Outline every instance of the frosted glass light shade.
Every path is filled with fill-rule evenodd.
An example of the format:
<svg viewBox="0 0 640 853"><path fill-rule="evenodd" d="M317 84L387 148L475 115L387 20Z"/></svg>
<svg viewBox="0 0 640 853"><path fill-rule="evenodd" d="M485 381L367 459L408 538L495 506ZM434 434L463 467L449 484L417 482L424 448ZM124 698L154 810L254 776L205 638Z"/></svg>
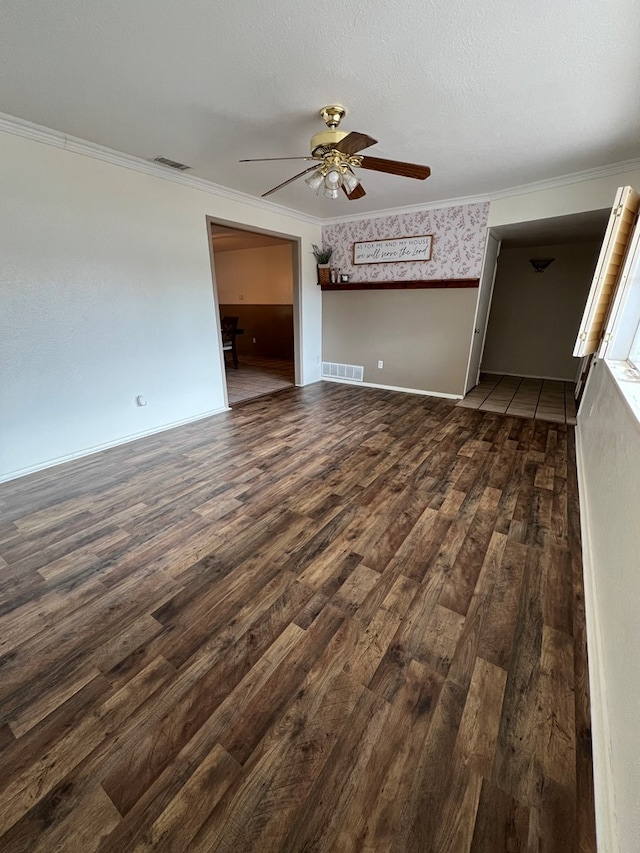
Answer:
<svg viewBox="0 0 640 853"><path fill-rule="evenodd" d="M348 169L345 173L343 177L343 183L348 193L351 193L357 187L360 182L359 178L350 170Z"/></svg>
<svg viewBox="0 0 640 853"><path fill-rule="evenodd" d="M305 183L312 189L318 194L324 183L324 177L319 169L318 170L305 179Z"/></svg>
<svg viewBox="0 0 640 853"><path fill-rule="evenodd" d="M327 189L339 189L342 184L342 176L340 172L336 169L330 169L327 173L324 180L326 190Z"/></svg>

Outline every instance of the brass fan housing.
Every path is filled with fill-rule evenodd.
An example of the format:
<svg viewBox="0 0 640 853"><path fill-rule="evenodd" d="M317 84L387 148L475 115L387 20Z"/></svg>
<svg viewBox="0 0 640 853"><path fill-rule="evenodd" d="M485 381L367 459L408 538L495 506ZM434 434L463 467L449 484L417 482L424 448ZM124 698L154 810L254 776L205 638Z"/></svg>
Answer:
<svg viewBox="0 0 640 853"><path fill-rule="evenodd" d="M320 112L320 115L329 129L314 135L311 139L311 155L321 159L326 150L334 146L349 134L345 131L341 131L337 129L341 121L346 116L346 108L340 104L333 104L323 107Z"/></svg>
<svg viewBox="0 0 640 853"><path fill-rule="evenodd" d="M314 135L311 139L311 153L313 157L317 157L321 159L326 150L331 148L348 135L347 131L334 130L332 129Z"/></svg>
<svg viewBox="0 0 640 853"><path fill-rule="evenodd" d="M332 105L328 105L322 108L320 112L320 115L330 129L334 129L338 127L342 118L344 118L346 114L346 108L340 104L334 104Z"/></svg>

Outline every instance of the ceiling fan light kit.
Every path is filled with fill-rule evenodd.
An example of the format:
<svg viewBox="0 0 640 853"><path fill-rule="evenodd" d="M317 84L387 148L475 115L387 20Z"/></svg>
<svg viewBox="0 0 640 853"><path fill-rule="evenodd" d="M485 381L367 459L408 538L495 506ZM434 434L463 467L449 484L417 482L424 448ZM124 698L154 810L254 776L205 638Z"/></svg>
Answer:
<svg viewBox="0 0 640 853"><path fill-rule="evenodd" d="M262 158L258 160L243 160L239 162L257 162L267 160L278 160L291 159L319 161L319 165L308 168L262 194L264 198L307 174L305 182L317 194L333 199L338 198L341 189L349 200L355 200L363 197L366 193L353 169L360 168L423 180L430 176L430 167L361 155L359 152L377 143L372 137L355 131L347 132L338 129L340 123L346 114L346 108L338 103L322 107L320 115L329 129L314 135L311 139L311 156L284 158Z"/></svg>
<svg viewBox="0 0 640 853"><path fill-rule="evenodd" d="M361 159L355 156L347 156L338 151L332 150L325 155L323 164L311 175L305 179L305 183L317 194L323 193L327 198L338 198L341 187L348 196L354 191L360 182L352 170L351 165L358 165L357 161Z"/></svg>

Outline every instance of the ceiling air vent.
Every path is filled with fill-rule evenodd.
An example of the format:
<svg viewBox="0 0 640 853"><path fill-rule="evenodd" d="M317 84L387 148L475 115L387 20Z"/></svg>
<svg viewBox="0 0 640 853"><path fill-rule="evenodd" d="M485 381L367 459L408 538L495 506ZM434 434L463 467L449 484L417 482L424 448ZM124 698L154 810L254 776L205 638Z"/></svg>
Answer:
<svg viewBox="0 0 640 853"><path fill-rule="evenodd" d="M180 171L184 171L189 169L192 167L162 156L156 156L158 157L151 158L150 162L154 162Z"/></svg>

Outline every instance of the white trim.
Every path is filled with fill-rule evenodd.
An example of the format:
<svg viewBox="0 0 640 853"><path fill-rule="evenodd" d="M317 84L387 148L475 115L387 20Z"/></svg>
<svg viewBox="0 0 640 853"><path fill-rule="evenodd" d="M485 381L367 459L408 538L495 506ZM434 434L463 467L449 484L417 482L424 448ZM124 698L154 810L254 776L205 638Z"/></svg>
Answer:
<svg viewBox="0 0 640 853"><path fill-rule="evenodd" d="M193 417L178 420L144 431L126 436L69 454L58 457L24 468L0 476L0 483L5 482L62 464L101 452L107 449L125 444L165 431L201 420L226 411L230 411L230 407L226 406L199 414Z"/></svg>
<svg viewBox="0 0 640 853"><path fill-rule="evenodd" d="M469 391L478 384L486 342L489 321L498 268L499 258L503 241L493 233L491 228L487 228L481 269L479 279L477 297L470 343L468 359L464 385L464 395L466 396ZM482 301L487 294L486 266L490 243L492 239L497 243L496 255L486 307L484 326L478 333L482 337L478 344L480 348L476 376L472 379L470 374L476 341L476 334Z"/></svg>
<svg viewBox="0 0 640 853"><path fill-rule="evenodd" d="M462 399L462 395L458 395L442 392L438 392L390 385L333 378L322 376L320 381L333 382L331 383L352 385L358 387L366 387L412 394L449 399L458 400Z"/></svg>
<svg viewBox="0 0 640 853"><path fill-rule="evenodd" d="M597 592L590 540L588 499L585 487L584 465L581 442L579 419L576 431L576 461L580 510L580 517L588 657L592 743L597 849L603 853L619 853L620 848L617 830L617 814L611 762L611 740L606 698L607 694L601 633L596 608Z"/></svg>
<svg viewBox="0 0 640 853"><path fill-rule="evenodd" d="M575 183L591 180L640 169L640 158L635 158L625 161L621 161L606 165L550 178L513 187L489 194L489 200L495 200L500 198L557 188Z"/></svg>
<svg viewBox="0 0 640 853"><path fill-rule="evenodd" d="M9 133L126 168L246 204L261 209L291 217L318 226L323 224L323 219L239 191L228 188L205 179L189 175L184 172L175 171L167 167L75 137L0 112L0 130Z"/></svg>
<svg viewBox="0 0 640 853"><path fill-rule="evenodd" d="M9 133L107 162L247 204L256 208L282 214L318 226L377 218L405 213L488 202L506 197L550 189L630 171L640 168L640 159L633 159L478 195L421 202L411 205L326 218L315 216L193 176L94 143L0 112L0 130Z"/></svg>
<svg viewBox="0 0 640 853"><path fill-rule="evenodd" d="M470 384L470 374L472 359L474 351L475 340L478 316L481 303L482 294L482 287L490 236L499 239L492 234L491 229L487 227L485 238L485 242L482 259L482 264L478 281L478 288L470 343L464 385L464 397L476 386ZM487 312L487 319L485 331L485 337L488 326L489 315L491 307L492 293ZM478 374L476 380L480 378L482 354L481 352L478 368ZM498 255L496 259L496 276L497 274L497 262L502 241L498 240L499 244L498 251ZM484 350L484 341L482 346Z"/></svg>
<svg viewBox="0 0 640 853"><path fill-rule="evenodd" d="M633 363L627 360L614 360L606 359L604 362L624 403L631 414L637 427L640 428L640 373Z"/></svg>
<svg viewBox="0 0 640 853"><path fill-rule="evenodd" d="M423 211L476 204L483 204L489 202L492 198L491 194L421 202L411 205L346 215L322 219L322 225L327 226L344 222L353 222L399 215ZM500 197L499 193L494 197Z"/></svg>
<svg viewBox="0 0 640 853"><path fill-rule="evenodd" d="M405 206L380 210L354 215L349 214L337 217L322 219L322 225L331 225L343 222L358 221L427 210L489 202L508 197L561 187L584 181L591 180L640 169L640 158L636 158L590 169L490 192L484 194L423 202Z"/></svg>

